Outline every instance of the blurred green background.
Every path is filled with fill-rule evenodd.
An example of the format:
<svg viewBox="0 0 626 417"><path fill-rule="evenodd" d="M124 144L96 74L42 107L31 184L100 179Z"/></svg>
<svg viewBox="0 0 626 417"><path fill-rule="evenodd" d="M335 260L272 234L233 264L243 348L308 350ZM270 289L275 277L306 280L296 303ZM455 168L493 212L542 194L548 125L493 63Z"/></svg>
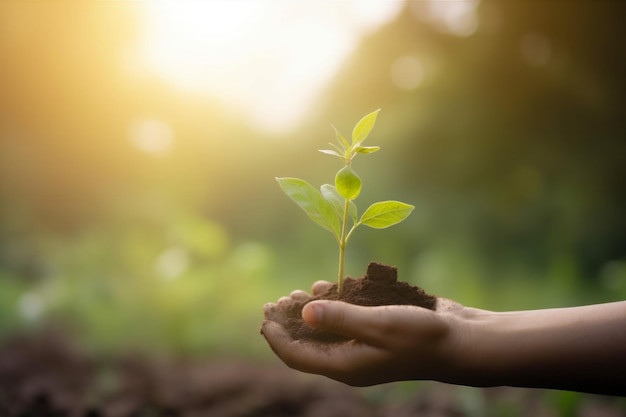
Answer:
<svg viewBox="0 0 626 417"><path fill-rule="evenodd" d="M297 176L317 185L332 181L338 162L316 151L334 139L332 123L347 136L360 117L378 108L383 108L368 142L383 149L354 163L364 182L360 206L382 199L399 199L417 207L405 223L383 231L359 230L347 251L347 274L360 277L370 259L398 266L400 278L467 305L502 310L566 306L626 299L626 82L625 5L618 1L524 2L387 2L141 2L2 2L0 12L0 338L16 331L61 325L93 349L106 351L136 348L167 354L272 356L258 332L263 304L320 279L335 280L337 256L333 237L311 222L277 187L275 176Z"/></svg>

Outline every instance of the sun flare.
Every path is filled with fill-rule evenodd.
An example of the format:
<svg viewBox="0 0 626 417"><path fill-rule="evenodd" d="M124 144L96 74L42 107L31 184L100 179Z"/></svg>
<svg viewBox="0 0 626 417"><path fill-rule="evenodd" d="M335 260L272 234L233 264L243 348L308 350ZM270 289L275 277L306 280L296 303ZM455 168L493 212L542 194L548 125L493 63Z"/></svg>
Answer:
<svg viewBox="0 0 626 417"><path fill-rule="evenodd" d="M243 113L252 125L260 129L272 132L289 131L300 122L343 61L356 46L361 36L393 18L400 10L403 2L382 0L348 1L309 1L289 2L276 0L242 1L213 0L204 2L203 1L149 1L140 3L143 26L140 57L143 66L149 71L188 91L211 95L233 110Z"/></svg>

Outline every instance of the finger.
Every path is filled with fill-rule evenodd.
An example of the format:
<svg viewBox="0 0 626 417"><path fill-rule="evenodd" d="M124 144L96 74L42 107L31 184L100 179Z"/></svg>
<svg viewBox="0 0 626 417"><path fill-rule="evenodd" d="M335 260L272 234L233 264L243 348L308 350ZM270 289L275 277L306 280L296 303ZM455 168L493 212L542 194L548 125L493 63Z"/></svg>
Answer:
<svg viewBox="0 0 626 417"><path fill-rule="evenodd" d="M263 311L265 315L267 314L276 308L276 304L274 303L266 303L263 307Z"/></svg>
<svg viewBox="0 0 626 417"><path fill-rule="evenodd" d="M333 285L332 283L327 281L320 280L315 282L312 286L312 294L315 296L319 295L329 290Z"/></svg>
<svg viewBox="0 0 626 417"><path fill-rule="evenodd" d="M447 329L447 325L438 317L438 313L422 307L403 305L367 307L336 301L318 300L307 304L302 311L302 317L311 326L333 333L342 335L379 348L390 349L399 342L404 344L408 328L414 334L429 338L441 336Z"/></svg>
<svg viewBox="0 0 626 417"><path fill-rule="evenodd" d="M263 320L261 327L261 333L264 337L274 352L282 359L283 352L287 351L289 346L293 341L291 337L284 327L276 322L271 320Z"/></svg>
<svg viewBox="0 0 626 417"><path fill-rule="evenodd" d="M379 347L384 345L385 337L395 328L387 307L364 307L343 302L321 300L308 303L302 310L302 317L311 326L322 330L352 338L370 345Z"/></svg>
<svg viewBox="0 0 626 417"><path fill-rule="evenodd" d="M298 301L305 301L309 299L310 297L311 296L307 293L301 290L295 290L290 294L290 298L291 298Z"/></svg>
<svg viewBox="0 0 626 417"><path fill-rule="evenodd" d="M276 303L266 303L263 307L263 311L265 319L270 320L277 322L283 322L286 318L284 310L279 307Z"/></svg>
<svg viewBox="0 0 626 417"><path fill-rule="evenodd" d="M290 304L291 304L292 300L289 296L283 296L278 299L277 304L279 308L283 308L283 309Z"/></svg>

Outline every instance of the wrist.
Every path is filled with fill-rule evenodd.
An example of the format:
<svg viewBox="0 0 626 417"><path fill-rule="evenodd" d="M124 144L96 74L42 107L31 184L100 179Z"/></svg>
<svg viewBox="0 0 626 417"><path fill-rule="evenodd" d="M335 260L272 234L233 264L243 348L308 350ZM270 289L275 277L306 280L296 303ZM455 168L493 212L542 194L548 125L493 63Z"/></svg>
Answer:
<svg viewBox="0 0 626 417"><path fill-rule="evenodd" d="M463 307L454 311L440 313L449 324L450 333L448 341L447 365L440 381L448 383L475 386L491 386L498 385L498 377L496 373L498 366L493 364L499 362L498 349L494 347L495 338L500 320L499 313L473 308Z"/></svg>

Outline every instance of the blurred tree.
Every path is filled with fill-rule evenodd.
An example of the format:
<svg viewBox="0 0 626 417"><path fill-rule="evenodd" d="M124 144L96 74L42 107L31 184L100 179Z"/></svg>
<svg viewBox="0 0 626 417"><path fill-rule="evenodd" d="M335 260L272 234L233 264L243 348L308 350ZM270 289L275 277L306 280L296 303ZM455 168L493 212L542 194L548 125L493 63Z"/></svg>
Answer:
<svg viewBox="0 0 626 417"><path fill-rule="evenodd" d="M329 91L327 112L347 118L376 107L383 107L379 136L394 143L380 156L392 170L381 183L398 183L428 210L421 212L431 224L417 240L429 240L445 234L469 240L496 261L513 251L545 266L552 253L573 252L590 277L610 259L624 259L626 246L626 182L624 177L626 125L622 121L626 98L626 50L622 20L626 15L626 4L616 1L555 3L482 1L477 11L478 27L469 37L444 33L438 25L425 19L424 10L410 1L399 19L365 40ZM413 57L419 64L412 70L421 80L409 90L394 82L394 64L405 57Z"/></svg>

